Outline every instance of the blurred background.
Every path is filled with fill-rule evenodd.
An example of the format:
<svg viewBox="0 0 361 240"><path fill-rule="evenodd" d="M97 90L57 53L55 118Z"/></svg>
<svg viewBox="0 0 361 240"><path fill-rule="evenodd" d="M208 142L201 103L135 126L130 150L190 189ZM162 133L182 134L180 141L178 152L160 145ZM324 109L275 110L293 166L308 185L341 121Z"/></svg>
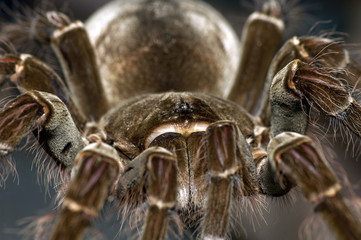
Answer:
<svg viewBox="0 0 361 240"><path fill-rule="evenodd" d="M37 184L37 171L32 164L33 154L23 151L12 154L16 164L19 177L15 181L10 177L7 182L5 189L0 189L0 239L5 240L21 239L16 233L22 228L18 225L20 220L30 216L44 215L52 210L54 206L52 201L54 194L51 188L47 194L42 185ZM339 31L347 34L345 38L347 42L361 43L361 1L357 0L299 0L297 6L302 6L304 15L301 20L293 21L286 34L287 39L293 35L302 35L307 33L316 22L320 21L331 20L329 24L321 24L312 32L316 34L322 30L333 31ZM264 218L267 223L261 220L253 229L247 219L242 219L248 234L245 239L276 239L283 240L298 239L299 229L305 219L312 215L312 206L305 202L297 190L293 192L296 198L293 202L290 198L267 199L269 205L268 211L264 211ZM243 24L248 14L252 12L254 4L250 1L228 0L209 0L208 2L222 13L231 23L237 33L241 34ZM52 1L58 7L66 6L74 17L84 21L95 9L109 1L103 0L75 0L66 2L62 0ZM351 158L351 153L339 154L340 162L344 165L352 184L356 186L361 184L361 162ZM108 219L106 224L97 224L106 239L113 239L118 230L119 225L115 219ZM16 0L24 4L33 5L34 1ZM1 4L12 6L14 2L1 0ZM343 153L343 144L337 144ZM361 196L360 189L358 189L359 196ZM360 144L359 140L354 144Z"/></svg>

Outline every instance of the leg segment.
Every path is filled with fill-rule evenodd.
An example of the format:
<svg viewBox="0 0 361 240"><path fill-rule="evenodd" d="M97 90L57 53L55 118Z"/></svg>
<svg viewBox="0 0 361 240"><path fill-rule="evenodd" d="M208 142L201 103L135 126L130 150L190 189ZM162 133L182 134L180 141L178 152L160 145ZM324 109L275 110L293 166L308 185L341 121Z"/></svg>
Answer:
<svg viewBox="0 0 361 240"><path fill-rule="evenodd" d="M242 49L238 75L230 93L228 97L229 99L238 103L246 108L250 112L256 108L256 105L262 91L268 67L277 49L281 42L284 25L281 19L283 10L278 1L270 0L264 3L260 11L253 13L248 19L243 29L241 44L242 44L241 49Z"/></svg>
<svg viewBox="0 0 361 240"><path fill-rule="evenodd" d="M95 54L86 31L82 23L78 21L72 22L68 17L63 14L55 12L47 12L45 19L40 17L34 25L35 30L38 39L47 43L50 41L51 45L61 64L66 79L71 91L74 95L77 104L87 118L93 120L98 120L108 109L108 102L105 95L98 70ZM50 31L51 35L47 35Z"/></svg>
<svg viewBox="0 0 361 240"><path fill-rule="evenodd" d="M43 147L48 154L56 161L65 166L72 166L76 155L83 147L83 142L79 132L72 119L64 103L58 98L51 94L37 91L29 91L8 102L0 111L0 155L6 155L12 151L24 136L33 131L38 135L40 143L43 143Z"/></svg>
<svg viewBox="0 0 361 240"><path fill-rule="evenodd" d="M142 234L142 240L152 240L165 239L165 236L168 224L168 212L176 207L177 185L177 175L176 160L172 154L165 152L152 153L147 159L148 181L147 193L148 195L148 207L146 215L145 224Z"/></svg>
<svg viewBox="0 0 361 240"><path fill-rule="evenodd" d="M124 172L120 175L119 187L121 191L125 196L123 196L126 202L125 205L135 206L144 201L143 196L138 194L144 191L143 187L145 186L148 203L148 208L146 213L145 224L142 231L142 235L141 239L148 240L165 239L165 236L168 224L168 216L170 211L176 207L177 187L177 170L175 156L169 151L161 147L154 147L154 146L147 149L135 158L127 163Z"/></svg>
<svg viewBox="0 0 361 240"><path fill-rule="evenodd" d="M258 167L264 193L274 195L282 195L295 185L299 186L307 200L316 204L316 210L324 219L335 236L339 239L361 239L361 224L345 204L339 191L341 187L336 176L308 137L298 134L306 132L308 117L307 113L309 105L316 106L328 115L341 119L349 129L360 136L359 120L355 117L361 113L361 108L351 96L345 83L341 81L331 72L326 71L326 68L319 68L305 63L300 60L295 60L289 63L274 76L270 90L271 124L271 135L272 139L268 147L268 161ZM307 51L301 51L297 53L306 55ZM273 179L271 183L266 183L269 179ZM308 104L302 104L305 99Z"/></svg>
<svg viewBox="0 0 361 240"><path fill-rule="evenodd" d="M108 196L110 189L117 178L120 172L124 170L124 166L115 150L112 147L100 142L89 145L83 149L76 158L72 172L72 179L64 198L60 215L50 238L51 240L70 239L81 239L86 229L91 223L91 218L98 216L100 210L103 206L104 202Z"/></svg>
<svg viewBox="0 0 361 240"><path fill-rule="evenodd" d="M15 55L15 54L0 55L0 86L2 81L9 79L22 93L26 91L35 90L54 94L59 97L62 102L67 106L76 125L79 129L83 129L86 121L85 118L78 109L73 101L70 93L58 75L48 66L44 63L28 54Z"/></svg>
<svg viewBox="0 0 361 240"><path fill-rule="evenodd" d="M292 131L301 133L305 133L307 115L303 112L307 109L301 107L301 101L306 100L309 106L316 106L322 111L328 115L340 120L351 131L361 137L361 123L359 116L361 113L361 107L351 95L345 84L332 74L322 68L318 68L308 64L304 63L299 60L294 60L287 65L280 71L276 75L273 79L270 95L272 115L271 118L271 127L273 136L285 131Z"/></svg>
<svg viewBox="0 0 361 240"><path fill-rule="evenodd" d="M209 183L206 194L205 213L202 223L202 237L205 239L225 239L229 230L229 226L230 216L235 213L231 213L231 206L237 202L245 196L257 195L259 192L259 185L254 163L249 147L244 137L239 133L238 129L234 123L227 121L222 121L211 124L207 129L207 156Z"/></svg>
<svg viewBox="0 0 361 240"><path fill-rule="evenodd" d="M286 132L278 135L272 139L268 147L269 157L272 167L275 171L278 178L282 183L282 178L286 178L287 180L300 187L301 191L308 201L316 204L315 211L320 214L337 239L361 239L361 222L357 219L346 205L340 192L341 187L338 182L337 178L327 163L313 145L312 140L305 136L291 132Z"/></svg>
<svg viewBox="0 0 361 240"><path fill-rule="evenodd" d="M313 69L311 70L313 77L309 76L304 79L313 80L315 75L323 75L319 83L323 84L319 86L323 86L331 84L329 80L323 81L327 78L333 78L337 81L332 80L333 83L331 89L342 87L345 89L349 86L353 87L357 85L359 77L361 73L361 67L354 61L350 57L348 51L342 48L342 46L333 40L317 37L310 36L300 38L294 37L285 43L273 59L268 72L264 92L264 96L261 109L260 108L259 117L266 127L270 125L271 111L270 97L272 94L276 75L283 74L283 77L288 78L289 76L295 74L288 74L285 69L287 65L297 59L308 65L308 70ZM318 91L317 93L321 98L325 98L325 95ZM308 84L308 89L302 89L305 90L316 90ZM313 84L318 84L318 82L313 81ZM296 76L301 72L297 72ZM292 89L285 89L288 90L292 91ZM328 89L321 89L324 91Z"/></svg>
<svg viewBox="0 0 361 240"><path fill-rule="evenodd" d="M205 239L224 239L228 231L228 225L230 213L230 208L232 199L233 181L232 177L238 172L240 167L238 164L236 157L236 132L233 124L227 123L217 123L208 127L208 135L207 139L208 145L208 166L210 178L210 183L208 187L205 215L203 221L202 237Z"/></svg>

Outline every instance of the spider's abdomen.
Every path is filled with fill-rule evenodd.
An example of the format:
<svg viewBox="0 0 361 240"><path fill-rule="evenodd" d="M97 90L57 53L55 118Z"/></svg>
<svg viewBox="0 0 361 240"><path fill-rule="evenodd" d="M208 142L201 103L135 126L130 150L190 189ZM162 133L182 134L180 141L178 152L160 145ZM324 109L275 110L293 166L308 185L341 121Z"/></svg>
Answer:
<svg viewBox="0 0 361 240"><path fill-rule="evenodd" d="M239 60L239 44L238 39L229 25L216 11L206 4L198 1L152 1L139 0L135 1L115 1L101 9L86 23L89 34L97 52L100 67L100 71L105 89L111 103L115 103L121 100L128 99L141 94L171 91L199 91L213 94L219 96L223 96L229 92L229 87L234 80Z"/></svg>

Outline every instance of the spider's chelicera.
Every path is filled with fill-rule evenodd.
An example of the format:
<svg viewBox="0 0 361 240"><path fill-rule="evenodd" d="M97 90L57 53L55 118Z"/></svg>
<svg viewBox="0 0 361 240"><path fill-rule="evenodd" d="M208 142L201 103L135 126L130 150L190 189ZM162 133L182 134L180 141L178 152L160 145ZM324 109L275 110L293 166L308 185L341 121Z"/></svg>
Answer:
<svg viewBox="0 0 361 240"><path fill-rule="evenodd" d="M0 83L13 85L22 93L4 105L0 112L0 156L9 155L25 136L32 132L48 155L71 177L62 198L60 212L49 239L80 239L91 222L99 213L109 195L116 201L115 207L125 214L133 214L134 209L146 206L145 219L141 234L142 239L165 239L171 213L176 213L187 225L199 224L198 237L204 239L226 239L239 221L233 221L251 206L257 209L260 195L282 196L297 185L307 200L315 205L316 209L337 239L361 239L361 223L346 204L340 192L341 186L336 176L321 152L306 134L311 108L326 116L337 119L353 134L361 137L360 106L353 97L351 90L360 75L359 67L335 40L315 36L293 37L277 50L282 39L284 6L276 0L267 0L250 16L245 24L240 45L234 32L220 14L203 2L187 0L179 1L144 0L124 1L110 3L96 12L88 21L85 28L81 22L72 20L62 13L51 11L38 16L27 23L4 25L2 32L16 48L17 35L23 28L30 32L29 36L39 43L50 45L60 64L64 80L45 62L29 54L7 53L0 55Z"/></svg>

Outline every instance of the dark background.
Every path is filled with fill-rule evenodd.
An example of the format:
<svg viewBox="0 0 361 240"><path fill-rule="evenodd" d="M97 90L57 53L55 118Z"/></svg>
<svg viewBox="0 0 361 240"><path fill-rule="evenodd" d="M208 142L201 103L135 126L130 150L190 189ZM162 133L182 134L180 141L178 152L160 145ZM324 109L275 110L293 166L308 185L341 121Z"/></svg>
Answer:
<svg viewBox="0 0 361 240"><path fill-rule="evenodd" d="M55 195L50 189L50 195L46 193L43 186L37 184L37 175L36 170L31 161L34 155L23 151L14 154L14 159L16 159L17 170L19 175L19 182L8 179L5 189L0 189L0 239L7 240L20 238L19 236L12 234L18 232L19 227L17 224L19 220L27 217L45 214L53 208L51 197ZM328 31L335 26L335 30L348 33L347 41L360 43L361 10L360 1L356 0L352 1L343 0L301 1L297 4L304 7L304 12L308 14L302 21L292 22L292 27L290 27L287 34L289 38L293 34L301 35L306 33L315 22L323 20L332 20L332 24L328 24L324 26ZM301 195L295 191L297 200L292 204L285 204L285 198L277 199L267 199L270 204L269 211L264 213L267 224L261 221L259 225L256 225L255 232L248 226L247 219L243 220L247 228L248 239L278 239L282 240L297 239L299 228L305 218L311 215L312 211L312 207L302 199ZM242 25L247 16L252 10L252 3L243 4L248 1L227 0L229 1L214 0L209 2L226 16L239 34L241 33ZM70 1L68 5L74 16L79 19L84 20L98 7L109 1L101 0L78 0L76 1ZM350 178L353 184L360 184L361 177L360 173L361 165L360 161L350 160L349 157L341 154L339 157L341 163L345 163L346 169L350 174ZM118 224L111 221L105 226L100 227L107 239L112 239L118 228ZM54 2L58 6L65 5L61 0ZM13 1L1 1L11 5ZM246 8L245 5L251 6ZM294 32L296 28L298 32Z"/></svg>

